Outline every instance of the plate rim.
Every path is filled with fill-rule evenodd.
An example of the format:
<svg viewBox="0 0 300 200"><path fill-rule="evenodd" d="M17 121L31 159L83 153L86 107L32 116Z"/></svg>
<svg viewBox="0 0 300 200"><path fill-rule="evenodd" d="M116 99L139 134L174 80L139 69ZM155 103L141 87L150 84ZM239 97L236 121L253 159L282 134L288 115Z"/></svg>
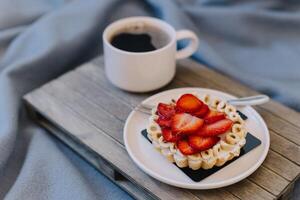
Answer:
<svg viewBox="0 0 300 200"><path fill-rule="evenodd" d="M212 183L198 184L202 181L189 184L181 183L177 181L173 181L163 177L149 169L133 155L133 153L130 148L128 142L126 135L126 130L128 129L130 120L137 111L132 110L126 120L123 130L123 138L126 149L130 157L139 168L147 174L152 177L164 183L174 186L187 189L213 189L227 186L238 182L246 178L256 171L262 164L266 157L268 153L270 146L270 135L269 131L265 122L259 113L251 106L247 106L248 108L253 110L257 118L263 126L264 132L266 136L265 147L262 153L257 162L252 167L235 177L222 181L218 183ZM170 92L177 90L204 90L212 92L222 93L226 96L231 96L232 98L236 98L236 96L230 94L225 92L213 89L197 87L186 87L182 88L177 88L163 91L150 96L141 102L147 101L151 98L154 98L163 94L163 93Z"/></svg>

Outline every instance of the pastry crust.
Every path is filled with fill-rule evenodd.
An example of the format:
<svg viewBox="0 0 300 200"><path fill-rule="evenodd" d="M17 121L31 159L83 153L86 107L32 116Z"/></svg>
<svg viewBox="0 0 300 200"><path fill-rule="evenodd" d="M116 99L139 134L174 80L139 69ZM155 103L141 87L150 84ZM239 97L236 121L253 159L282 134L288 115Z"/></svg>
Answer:
<svg viewBox="0 0 300 200"><path fill-rule="evenodd" d="M200 99L210 107L210 108L226 114L226 118L231 119L234 123L231 129L227 132L221 135L220 136L221 140L211 148L207 150L191 155L187 156L182 154L178 148L177 150L176 144L171 142L165 142L162 135L160 126L154 121L159 118L156 114L156 107L152 109L152 114L149 119L149 124L147 128L148 135L146 136L152 141L152 145L168 160L173 163L176 163L177 166L181 168L188 167L194 170L197 170L201 168L205 169L209 169L215 166L222 166L228 161L235 157L239 156L241 148L245 145L246 141L245 137L246 137L245 121L241 118L234 106L228 104L224 101L218 98L213 98L209 95L205 94L202 98L195 94Z"/></svg>

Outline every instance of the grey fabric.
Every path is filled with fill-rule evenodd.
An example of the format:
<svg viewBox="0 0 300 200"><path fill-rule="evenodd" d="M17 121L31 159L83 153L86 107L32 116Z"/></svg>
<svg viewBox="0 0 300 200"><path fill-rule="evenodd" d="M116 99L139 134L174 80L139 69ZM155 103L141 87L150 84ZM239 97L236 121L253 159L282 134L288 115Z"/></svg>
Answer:
<svg viewBox="0 0 300 200"><path fill-rule="evenodd" d="M229 75L261 91L266 93L292 107L300 110L300 70L298 66L300 62L299 52L300 48L300 4L296 1L267 0L263 1L228 1L214 0L209 1L183 0L172 1L168 0L129 1L113 0L78 0L74 1L60 0L0 0L0 164L0 198L13 199L130 199L131 197L98 172L61 143L31 122L26 115L21 100L22 95L56 77L79 64L101 54L101 33L106 25L119 18L135 15L151 15L165 19L177 28L187 28L192 29L198 34L201 41L199 51L194 55L195 59ZM300 198L299 188L293 198Z"/></svg>

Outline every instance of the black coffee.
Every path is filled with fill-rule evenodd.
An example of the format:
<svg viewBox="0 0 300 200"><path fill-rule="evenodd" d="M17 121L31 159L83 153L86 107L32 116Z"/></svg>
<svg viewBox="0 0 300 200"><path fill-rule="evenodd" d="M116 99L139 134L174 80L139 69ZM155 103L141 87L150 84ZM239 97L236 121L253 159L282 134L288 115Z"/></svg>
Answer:
<svg viewBox="0 0 300 200"><path fill-rule="evenodd" d="M143 24L143 25L127 27L121 30L111 38L110 43L115 47L122 50L130 52L146 52L153 51L162 47L168 44L169 40L170 40L168 35L164 32L161 30L154 27Z"/></svg>
<svg viewBox="0 0 300 200"><path fill-rule="evenodd" d="M111 44L115 47L122 50L132 52L146 52L156 50L156 47L152 44L151 37L150 35L146 33L140 34L124 33L120 33L112 38Z"/></svg>

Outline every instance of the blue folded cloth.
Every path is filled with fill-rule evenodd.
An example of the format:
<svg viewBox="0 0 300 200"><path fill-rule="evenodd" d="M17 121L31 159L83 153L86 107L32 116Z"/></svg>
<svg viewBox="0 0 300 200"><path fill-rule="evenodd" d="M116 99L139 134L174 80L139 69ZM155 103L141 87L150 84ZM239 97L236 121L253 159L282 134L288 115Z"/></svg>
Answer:
<svg viewBox="0 0 300 200"><path fill-rule="evenodd" d="M24 94L54 78L81 63L89 60L102 52L101 34L105 26L119 18L135 15L152 15L166 20L178 29L184 28L193 29L200 37L200 49L193 55L194 59L237 79L250 86L300 111L300 70L298 66L300 62L300 13L300 3L296 1L267 0L263 1L201 0L163 0L126 1L118 0L67 0L14 0L1 0L0 5L0 161L0 198L17 199L132 199L129 195L115 185L58 141L33 124L26 115L20 100ZM300 198L299 189L295 195L295 199Z"/></svg>

